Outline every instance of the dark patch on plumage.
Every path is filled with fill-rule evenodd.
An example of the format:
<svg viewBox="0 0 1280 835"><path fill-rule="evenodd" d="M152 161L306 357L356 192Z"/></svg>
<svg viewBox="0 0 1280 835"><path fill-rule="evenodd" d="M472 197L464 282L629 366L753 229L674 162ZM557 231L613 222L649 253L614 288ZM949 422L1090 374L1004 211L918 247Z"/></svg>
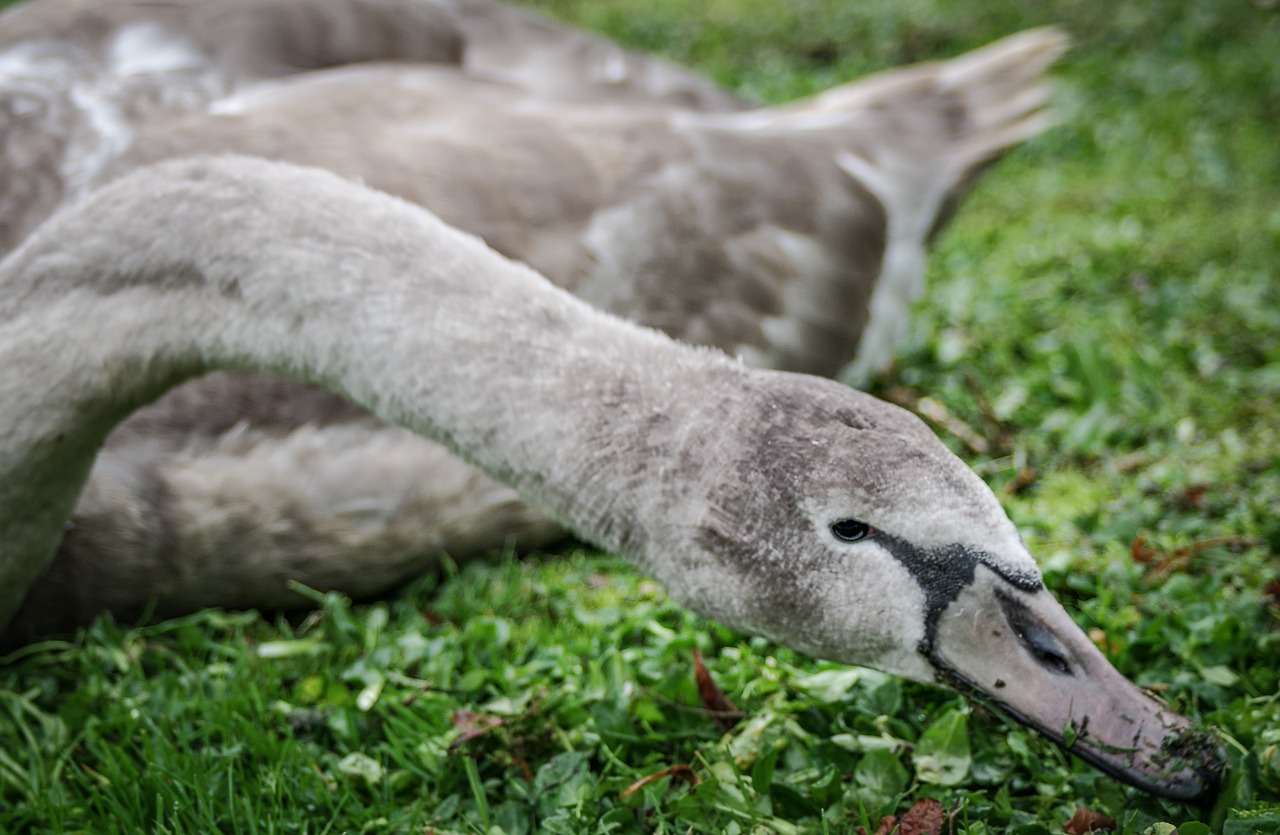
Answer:
<svg viewBox="0 0 1280 835"><path fill-rule="evenodd" d="M589 435L599 440L589 445L596 449L592 469L582 472L583 492L595 506L595 524L601 528L601 539L624 553L646 554L652 541L663 538L666 533L649 530L637 520L671 520L683 517L690 499L689 484L704 483L708 466L707 449L714 447L712 440L697 432L690 432L688 422L669 412L664 394L638 387L635 380L625 376L611 376L590 384L591 400L600 407L593 417ZM593 490L590 486L597 475L610 477L608 489ZM732 421L732 416L725 415L724 422Z"/></svg>
<svg viewBox="0 0 1280 835"><path fill-rule="evenodd" d="M809 478L829 464L815 454L814 438L829 437L831 429L873 430L880 426L874 408L860 409L850 405L850 398L863 396L837 383L778 375L744 416L742 426L749 427L750 439L739 458L734 475L709 490L709 509L692 534L702 553L715 555L747 580L753 599L742 601L746 607L760 613L756 619L774 623L804 624L819 614L816 594L795 555L804 554L814 533L800 501L810 493ZM855 471L872 478L879 477L873 460L849 471L850 480L856 478ZM829 386L830 397L823 397L819 386ZM773 547L765 553L760 548L765 542Z"/></svg>
<svg viewBox="0 0 1280 835"><path fill-rule="evenodd" d="M809 621L820 611L815 595L799 572L783 570L790 552L797 553L804 545L802 538L809 534L805 531L787 526L779 520L795 517L788 511L772 517L767 514L744 515L730 512L713 505L692 534L700 553L720 556L726 563L745 576L752 593L751 598L740 602L752 615L752 619L765 622L799 624ZM761 544L772 542L778 549L773 553L761 553Z"/></svg>
<svg viewBox="0 0 1280 835"><path fill-rule="evenodd" d="M145 508L144 512L151 517L155 533L153 539L156 569L175 576L183 572L181 561L183 557L175 525L174 494L159 465L151 463L137 468L137 480L132 491L137 501Z"/></svg>
<svg viewBox="0 0 1280 835"><path fill-rule="evenodd" d="M247 371L228 371L209 374L170 391L153 404L138 411L118 427L107 440L108 447L145 439L176 445L198 444L221 438L240 425L251 426L257 433L284 436L303 426L323 426L362 420L376 420L366 409L333 392L319 386Z"/></svg>
<svg viewBox="0 0 1280 835"><path fill-rule="evenodd" d="M145 282L149 292L176 292L188 294L205 288L208 282L205 275L190 265L174 265L168 269L158 270ZM83 285L90 288L99 296L108 297L121 292L136 290L139 285L139 274L130 272L103 271L91 284Z"/></svg>
<svg viewBox="0 0 1280 835"><path fill-rule="evenodd" d="M527 314L531 325L537 328L539 332L568 337L574 329L561 310L545 305L538 305L529 310Z"/></svg>
<svg viewBox="0 0 1280 835"><path fill-rule="evenodd" d="M743 479L752 478L752 471L790 472L807 473L813 466L813 440L828 435L833 427L840 426L859 432L884 432L885 441L901 439L901 430L912 427L900 410L834 382L808 380L792 382L780 376L768 390L768 395L759 402L754 416L755 446L752 456L744 457L739 465ZM877 457L865 454L860 460L847 462L865 478L876 474ZM830 397L821 397L815 385L829 386ZM913 452L895 448L895 458ZM849 401L856 397L862 400L855 407ZM884 410L892 410L893 414L881 416ZM929 430L919 427L926 435Z"/></svg>

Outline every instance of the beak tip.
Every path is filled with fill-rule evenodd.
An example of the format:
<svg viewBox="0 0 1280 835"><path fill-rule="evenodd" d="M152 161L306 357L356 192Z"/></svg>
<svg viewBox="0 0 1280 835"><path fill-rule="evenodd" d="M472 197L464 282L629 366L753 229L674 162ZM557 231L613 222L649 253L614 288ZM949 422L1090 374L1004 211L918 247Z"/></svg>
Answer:
<svg viewBox="0 0 1280 835"><path fill-rule="evenodd" d="M1189 727L1174 731L1167 738L1153 758L1153 764L1166 769L1174 775L1169 796L1175 799L1187 801L1214 800L1223 785L1227 764L1226 755L1217 737L1212 731Z"/></svg>
<svg viewBox="0 0 1280 835"><path fill-rule="evenodd" d="M1190 803L1212 803L1223 785L1227 764L1225 753L1213 732L1187 726L1170 729L1157 751L1138 759L1124 761L1085 744L1075 744L1068 750L1113 777L1149 793L1172 800Z"/></svg>

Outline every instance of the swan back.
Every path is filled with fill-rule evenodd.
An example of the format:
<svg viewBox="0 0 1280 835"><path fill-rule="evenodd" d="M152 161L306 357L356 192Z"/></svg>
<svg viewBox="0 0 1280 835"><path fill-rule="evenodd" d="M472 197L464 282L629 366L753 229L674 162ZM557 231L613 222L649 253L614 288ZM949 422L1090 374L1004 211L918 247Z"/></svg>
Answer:
<svg viewBox="0 0 1280 835"><path fill-rule="evenodd" d="M612 109L528 96L519 88L435 68L373 65L310 74L222 99L207 113L141 125L131 148L112 167L112 173L184 154L230 150L324 167L430 207L452 224L475 232L504 254L524 261L595 305L689 341L736 353L752 365L831 375L865 376L883 367L905 331L909 305L923 292L926 247L980 169L1003 150L1046 126L1044 70L1064 47L1060 32L1038 29L956 59L887 73L791 105L723 115L652 106Z"/></svg>

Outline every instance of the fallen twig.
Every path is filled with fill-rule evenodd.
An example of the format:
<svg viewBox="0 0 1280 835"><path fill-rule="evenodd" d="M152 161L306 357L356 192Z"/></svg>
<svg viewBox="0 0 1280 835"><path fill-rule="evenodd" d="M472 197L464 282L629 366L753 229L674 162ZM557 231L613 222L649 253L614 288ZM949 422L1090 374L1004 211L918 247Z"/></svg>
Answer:
<svg viewBox="0 0 1280 835"><path fill-rule="evenodd" d="M685 782L692 786L696 786L701 782L691 765L675 765L641 778L629 786L620 795L621 799L625 799L645 786L664 778L671 777L676 780Z"/></svg>
<svg viewBox="0 0 1280 835"><path fill-rule="evenodd" d="M1162 552L1150 545L1146 536L1140 533L1130 546L1131 558L1136 562L1150 566L1150 570L1147 576L1148 583L1162 580L1174 573L1186 569L1195 556L1207 550L1221 547L1238 551L1257 546L1262 543L1258 539L1244 536L1229 536L1215 537L1197 541L1177 548L1170 552Z"/></svg>
<svg viewBox="0 0 1280 835"><path fill-rule="evenodd" d="M989 397L977 378L971 371L964 371L964 380L982 415L994 434L994 447L1002 451L1007 452L1012 449L1013 444L1012 435L1004 421L999 418Z"/></svg>
<svg viewBox="0 0 1280 835"><path fill-rule="evenodd" d="M992 446L989 441L953 414L944 403L934 398L905 387L895 387L885 394L887 399L918 414L954 436L972 451L978 454L985 455L990 453Z"/></svg>
<svg viewBox="0 0 1280 835"><path fill-rule="evenodd" d="M733 729L743 717L743 713L729 700L716 684L704 664L700 652L694 649L693 655L695 679L703 706L708 709L708 715L722 732L727 732Z"/></svg>

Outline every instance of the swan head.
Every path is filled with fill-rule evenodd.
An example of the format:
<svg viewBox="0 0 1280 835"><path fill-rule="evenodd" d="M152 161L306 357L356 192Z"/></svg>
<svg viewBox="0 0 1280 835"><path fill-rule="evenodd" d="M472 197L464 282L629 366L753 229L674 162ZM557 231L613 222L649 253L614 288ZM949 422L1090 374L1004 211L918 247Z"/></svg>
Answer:
<svg viewBox="0 0 1280 835"><path fill-rule="evenodd" d="M911 413L828 380L768 372L755 375L734 409L734 434L742 442L705 469L707 493L687 515L693 546L671 588L690 605L725 622L818 657L872 667L915 680L951 686L987 702L1121 780L1161 796L1190 800L1215 789L1222 764L1216 743L1118 673L1047 590L1030 552L990 489Z"/></svg>

